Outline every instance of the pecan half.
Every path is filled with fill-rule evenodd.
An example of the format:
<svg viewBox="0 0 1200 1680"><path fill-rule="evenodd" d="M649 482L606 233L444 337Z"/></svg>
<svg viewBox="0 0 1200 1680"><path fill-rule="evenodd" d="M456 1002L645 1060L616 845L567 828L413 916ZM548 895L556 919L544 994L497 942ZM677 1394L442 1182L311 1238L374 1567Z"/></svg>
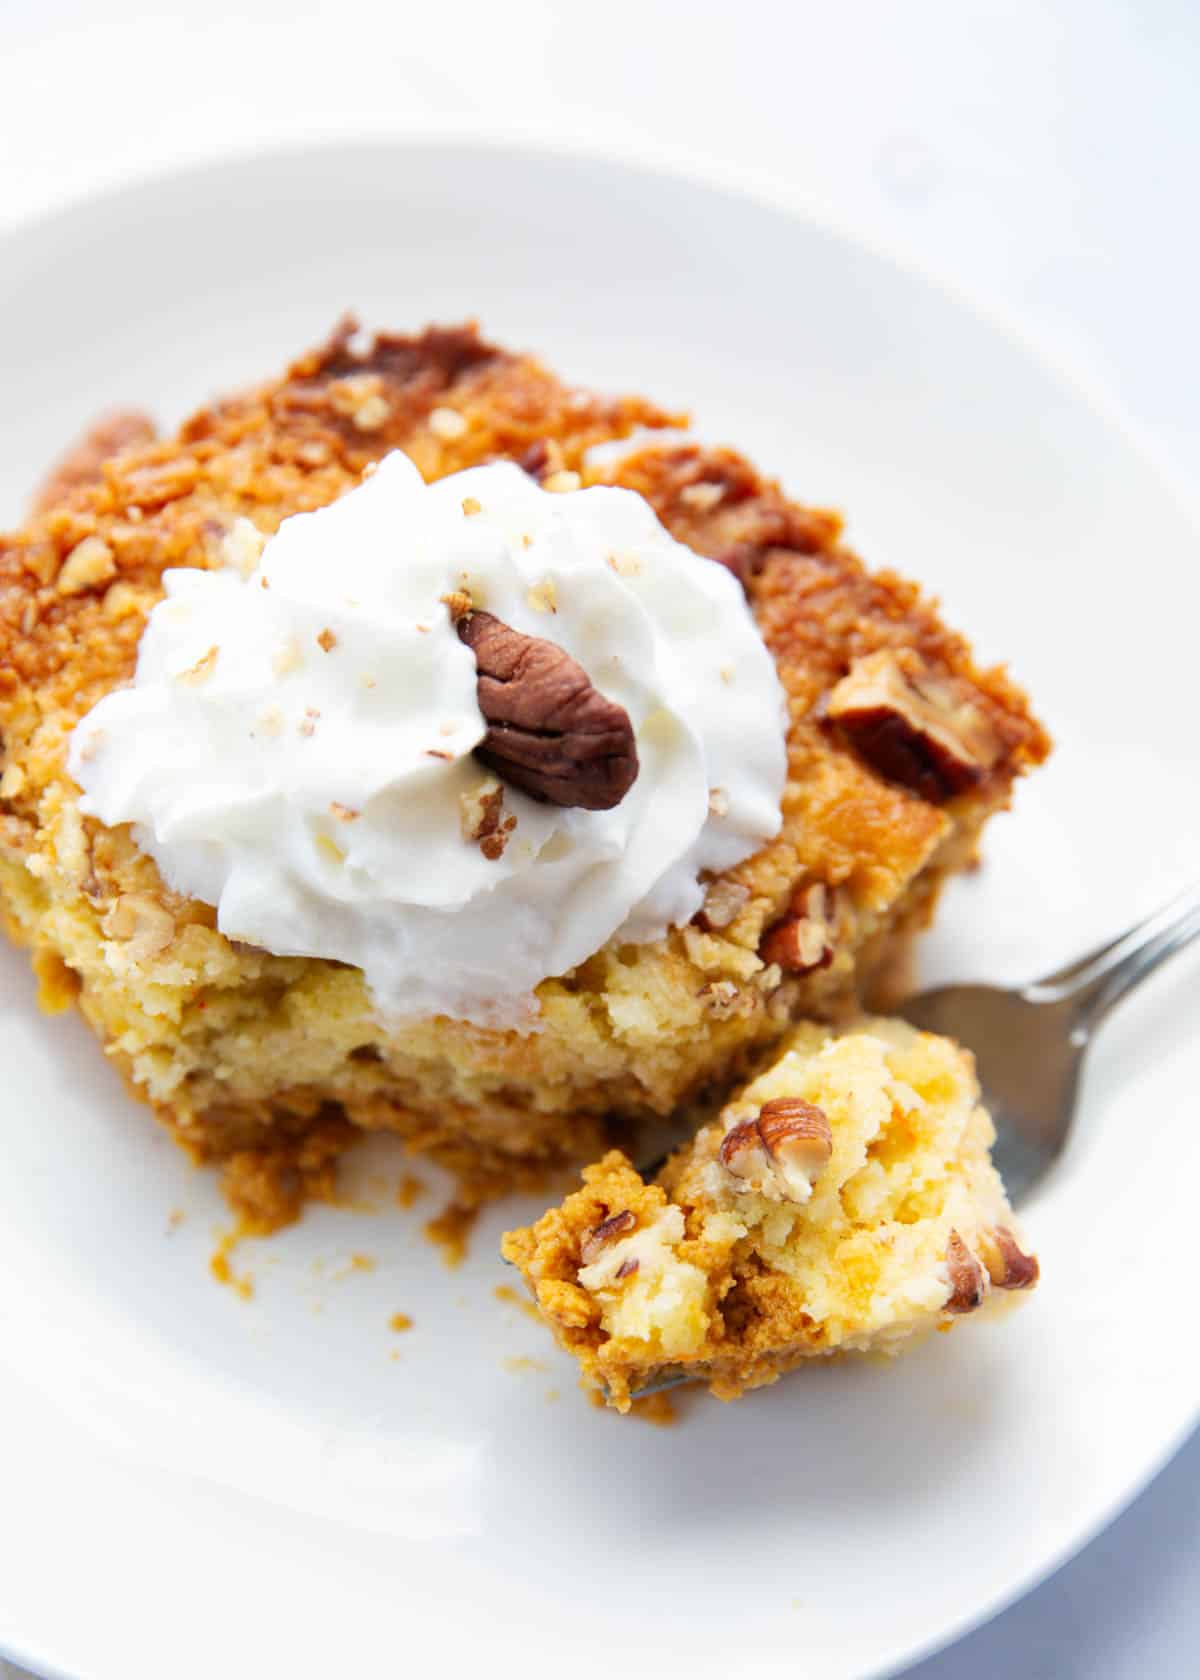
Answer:
<svg viewBox="0 0 1200 1680"><path fill-rule="evenodd" d="M749 988L744 989L729 979L708 981L699 989L697 996L707 1015L714 1021L722 1021L749 1016L755 1012L759 1002L755 992Z"/></svg>
<svg viewBox="0 0 1200 1680"><path fill-rule="evenodd" d="M1001 1290L1020 1290L1032 1288L1040 1277L1040 1267L1037 1258L1022 1251L1011 1231L998 1225L990 1234L990 1239L984 1243L984 1259L991 1283Z"/></svg>
<svg viewBox="0 0 1200 1680"><path fill-rule="evenodd" d="M807 973L828 967L834 959L836 910L834 890L818 882L804 887L794 896L790 913L766 932L759 953L765 963L778 963L785 972Z"/></svg>
<svg viewBox="0 0 1200 1680"><path fill-rule="evenodd" d="M111 412L101 416L55 464L36 492L32 504L33 513L43 512L54 506L72 491L100 480L104 463L128 447L152 441L156 434L155 424L144 413L133 410Z"/></svg>
<svg viewBox="0 0 1200 1680"><path fill-rule="evenodd" d="M985 1298L988 1280L984 1268L956 1230L952 1230L948 1241L946 1261L950 1284L950 1294L942 1310L953 1315L966 1314L978 1308Z"/></svg>
<svg viewBox="0 0 1200 1680"><path fill-rule="evenodd" d="M632 723L623 708L600 693L577 662L554 643L520 633L487 612L474 612L457 623L460 639L474 652L478 669L477 700L489 728L475 755L512 785L535 798L566 807L601 810L614 808L631 788L639 769Z"/></svg>
<svg viewBox="0 0 1200 1680"><path fill-rule="evenodd" d="M827 696L823 712L873 770L937 804L977 783L1000 756L1001 744L991 724L966 683L952 677L933 675L916 658L885 650L861 658Z"/></svg>
<svg viewBox="0 0 1200 1680"><path fill-rule="evenodd" d="M758 1117L758 1127L768 1154L778 1163L803 1171L810 1181L830 1159L832 1151L832 1134L829 1120L821 1108L800 1098L779 1098L764 1104Z"/></svg>
<svg viewBox="0 0 1200 1680"><path fill-rule="evenodd" d="M723 1138L718 1157L722 1166L747 1189L797 1202L807 1201L817 1176L830 1159L832 1151L832 1134L828 1118L820 1108L799 1098L778 1098L764 1104L757 1116L739 1122Z"/></svg>
<svg viewBox="0 0 1200 1680"><path fill-rule="evenodd" d="M622 1237L629 1234L636 1226L636 1217L631 1210L627 1209L618 1213L610 1215L585 1235L580 1245L580 1256L584 1265L592 1265L605 1250Z"/></svg>

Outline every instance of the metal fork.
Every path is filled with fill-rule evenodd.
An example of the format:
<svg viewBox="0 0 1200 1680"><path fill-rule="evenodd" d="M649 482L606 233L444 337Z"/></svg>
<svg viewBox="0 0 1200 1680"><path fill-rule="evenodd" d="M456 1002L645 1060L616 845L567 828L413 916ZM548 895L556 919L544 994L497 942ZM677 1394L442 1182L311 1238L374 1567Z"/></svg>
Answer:
<svg viewBox="0 0 1200 1680"><path fill-rule="evenodd" d="M901 1004L897 1013L917 1027L953 1038L974 1052L984 1102L996 1125L995 1161L1014 1205L1025 1199L1062 1154L1073 1126L1081 1066L1093 1035L1112 1009L1166 960L1200 936L1200 883L1194 884L1123 935L1037 981L1011 990L979 984L957 984L922 993Z"/></svg>
<svg viewBox="0 0 1200 1680"><path fill-rule="evenodd" d="M1200 936L1200 886L1197 882L1118 938L1035 982L1014 989L978 984L955 984L918 994L899 1006L898 1013L916 1027L951 1037L974 1052L984 1102L995 1123L997 1136L993 1156L1014 1205L1025 1199L1062 1154L1073 1126L1080 1073L1085 1053L1098 1027L1118 1003L1168 959ZM692 1380L685 1367L675 1367L633 1393L636 1399L680 1386Z"/></svg>

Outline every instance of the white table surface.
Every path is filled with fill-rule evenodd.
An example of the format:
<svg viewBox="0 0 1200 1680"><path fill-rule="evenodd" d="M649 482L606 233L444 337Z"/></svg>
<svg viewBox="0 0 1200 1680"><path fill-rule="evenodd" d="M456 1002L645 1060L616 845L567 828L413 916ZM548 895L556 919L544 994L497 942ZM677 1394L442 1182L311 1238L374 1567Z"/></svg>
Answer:
<svg viewBox="0 0 1200 1680"><path fill-rule="evenodd" d="M67 0L0 0L0 226L133 174L291 139L418 130L548 139L558 143L700 159L721 175L785 177L817 215L917 263L1016 326L1098 393L1112 398L1184 487L1200 465L1200 243L1195 210L1200 141L1200 10L1193 0L840 0L610 0L601 8L558 0L423 0L240 0L242 4ZM1181 1680L1200 1672L1200 1438L1195 1439L1111 1529L1050 1581L988 1626L909 1672L914 1680Z"/></svg>

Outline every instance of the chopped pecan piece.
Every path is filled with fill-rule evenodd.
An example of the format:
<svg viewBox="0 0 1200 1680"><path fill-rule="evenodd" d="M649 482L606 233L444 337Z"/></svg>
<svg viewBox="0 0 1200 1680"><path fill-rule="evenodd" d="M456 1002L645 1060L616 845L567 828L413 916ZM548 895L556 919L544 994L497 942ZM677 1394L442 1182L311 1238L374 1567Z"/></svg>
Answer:
<svg viewBox="0 0 1200 1680"><path fill-rule="evenodd" d="M950 1284L950 1293L943 1310L954 1315L966 1314L978 1308L985 1298L988 1280L984 1268L956 1230L952 1229L947 1248L946 1262Z"/></svg>
<svg viewBox="0 0 1200 1680"><path fill-rule="evenodd" d="M563 469L564 463L563 452L558 442L542 438L532 443L518 459L517 464L530 476L540 481L546 477Z"/></svg>
<svg viewBox="0 0 1200 1680"><path fill-rule="evenodd" d="M732 1177L742 1181L743 1187L797 1202L807 1201L817 1176L832 1156L832 1135L828 1118L820 1108L800 1098L781 1098L765 1103L757 1116L739 1122L725 1136L719 1149L719 1160Z"/></svg>
<svg viewBox="0 0 1200 1680"><path fill-rule="evenodd" d="M66 558L59 572L56 585L58 593L63 596L76 595L108 583L117 573L117 565L112 548L96 535L89 535L78 544Z"/></svg>
<svg viewBox="0 0 1200 1680"><path fill-rule="evenodd" d="M468 430L468 422L463 414L455 409L443 406L433 408L428 417L428 426L433 435L441 441L454 441L463 436Z"/></svg>
<svg viewBox="0 0 1200 1680"><path fill-rule="evenodd" d="M512 832L516 826L516 817L503 811L504 792L502 784L491 778L475 790L460 795L460 818L462 835L465 840L478 842L481 852L490 861L496 861L502 856Z"/></svg>
<svg viewBox="0 0 1200 1680"><path fill-rule="evenodd" d="M627 1209L607 1217L598 1225L588 1232L581 1242L580 1255L584 1266L593 1264L607 1248L622 1237L629 1234L636 1226L636 1217L631 1210Z"/></svg>
<svg viewBox="0 0 1200 1680"><path fill-rule="evenodd" d="M565 807L602 810L616 806L631 788L639 769L632 724L624 709L597 691L580 665L553 642L521 634L487 612L476 612L458 621L458 635L475 654L478 669L477 700L489 728L475 755L508 782L533 797Z"/></svg>
<svg viewBox="0 0 1200 1680"><path fill-rule="evenodd" d="M728 926L735 920L750 899L750 889L740 883L719 876L708 888L703 906L696 919L704 927L710 931L722 929Z"/></svg>
<svg viewBox="0 0 1200 1680"><path fill-rule="evenodd" d="M828 967L834 959L836 910L834 890L821 883L810 883L794 896L789 914L767 931L759 953L765 963L778 963L785 972L804 973Z"/></svg>
<svg viewBox="0 0 1200 1680"><path fill-rule="evenodd" d="M176 923L171 913L147 894L134 892L120 896L104 918L103 930L110 939L123 943L131 960L139 964L159 955L171 944L176 932Z"/></svg>
<svg viewBox="0 0 1200 1680"><path fill-rule="evenodd" d="M744 1017L753 1013L758 1006L755 993L748 988L742 989L735 981L718 979L706 983L697 994L702 1006L711 1019L721 1021Z"/></svg>
<svg viewBox="0 0 1200 1680"><path fill-rule="evenodd" d="M828 695L823 712L873 770L937 804L975 784L995 764L1001 749L997 734L967 685L958 679L929 672L916 657L885 650L860 658Z"/></svg>
<svg viewBox="0 0 1200 1680"><path fill-rule="evenodd" d="M1037 1257L1023 1253L1012 1232L998 1225L990 1234L990 1240L984 1244L984 1259L991 1283L997 1288L1005 1290L1020 1290L1032 1288L1037 1282L1041 1273Z"/></svg>

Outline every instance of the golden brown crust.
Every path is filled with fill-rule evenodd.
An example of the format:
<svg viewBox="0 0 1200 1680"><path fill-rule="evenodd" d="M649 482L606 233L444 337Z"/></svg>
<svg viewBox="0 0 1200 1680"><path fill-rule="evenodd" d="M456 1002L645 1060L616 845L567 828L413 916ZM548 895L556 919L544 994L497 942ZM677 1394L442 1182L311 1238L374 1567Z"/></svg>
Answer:
<svg viewBox="0 0 1200 1680"><path fill-rule="evenodd" d="M768 924L787 913L791 896L811 881L848 888L858 904L875 910L895 901L942 844L956 815L1007 805L1013 780L1046 758L1051 740L1029 709L1026 697L1001 668L977 668L965 638L946 628L916 586L890 573L871 574L840 540L842 520L834 513L797 506L734 451L687 445L646 449L620 463L613 480L644 495L673 536L732 569L741 578L765 641L772 652L789 700L789 770L781 834L731 875L768 904ZM855 661L886 648L900 649L918 657L932 673L957 678L969 687L996 733L1001 748L985 779L945 810L879 775L822 723L820 703Z"/></svg>
<svg viewBox="0 0 1200 1680"><path fill-rule="evenodd" d="M324 506L358 481L364 468L395 447L404 447L427 478L493 458L519 458L539 439L552 436L566 463L575 467L590 444L624 436L635 427L667 424L672 417L640 399L603 399L568 389L532 359L502 353L482 341L474 328L432 329L412 339L382 334L360 352L353 348L354 323L347 321L323 347L295 362L283 379L211 406L186 423L177 437L130 450L103 464L101 478L0 541L0 728L10 759L32 746L39 723L50 721L59 740L99 696L131 675L144 618L159 596L161 572L173 566L217 566L220 540L239 514L269 533L287 515ZM112 563L91 587L63 590L60 580L69 557L89 537L105 543ZM430 414L446 407L467 421L462 434L448 439L429 427Z"/></svg>
<svg viewBox="0 0 1200 1680"><path fill-rule="evenodd" d="M53 466L42 482L31 501L31 512L37 514L48 510L80 490L98 483L102 476L104 464L126 450L153 441L157 428L148 415L136 410L114 410L99 416Z"/></svg>
<svg viewBox="0 0 1200 1680"><path fill-rule="evenodd" d="M998 735L1000 748L988 777L1002 783L1043 760L1051 747L1048 735L1029 711L1027 698L1001 667L979 669L963 636L947 628L917 586L889 572L869 573L858 557L841 543L839 516L790 503L777 483L764 478L734 451L689 445L644 450L620 463L614 480L644 495L673 536L728 567L740 577L792 703L793 721L800 710L818 727L817 705L856 661L885 649L916 655L932 673L956 677L968 686ZM821 730L823 749L854 761L852 752ZM693 501L699 486L721 488L721 501Z"/></svg>

